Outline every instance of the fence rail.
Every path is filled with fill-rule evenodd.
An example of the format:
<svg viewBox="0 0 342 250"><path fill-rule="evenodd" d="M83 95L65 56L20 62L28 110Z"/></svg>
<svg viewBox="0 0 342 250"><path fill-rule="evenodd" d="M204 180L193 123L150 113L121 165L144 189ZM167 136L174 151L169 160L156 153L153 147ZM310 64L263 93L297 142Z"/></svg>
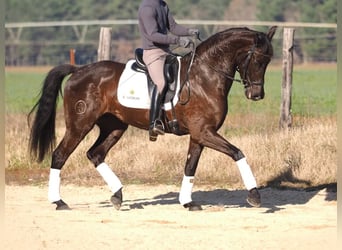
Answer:
<svg viewBox="0 0 342 250"><path fill-rule="evenodd" d="M64 63L69 60L69 53L70 49L75 49L75 54L76 64L84 64L96 61L97 57L97 53L98 35L101 27L109 27L113 28L112 37L113 42L112 55L111 59L117 61L124 62L133 56L133 52L136 47L140 46L140 40L138 28L138 21L135 19L126 19L122 20L86 20L70 21L36 22L5 23L6 32L5 35L5 61L6 65L54 65ZM279 27L276 35L273 40L275 54L274 60L281 60L281 55L282 33L280 28L285 28L287 27L296 28L295 55L296 62L322 61L336 61L336 32L337 24L333 23L278 22L249 21L209 20L178 20L178 23L186 25L199 27L201 31L201 38L204 39L219 31L228 27L241 26L251 27L260 26L266 27L275 26ZM316 29L320 31L308 33L299 31L310 28ZM312 48L315 54L306 52ZM317 43L317 46L313 46L312 43ZM307 45L312 47L306 49Z"/></svg>
<svg viewBox="0 0 342 250"><path fill-rule="evenodd" d="M226 26L239 26L243 25L252 26L268 26L291 27L300 27L323 28L337 28L337 23L324 23L302 22L279 22L257 21L253 21L215 20L177 20L177 22L181 24L198 25L203 25ZM5 28L18 28L33 27L72 26L97 25L101 26L108 25L125 25L138 24L138 21L135 19L124 19L122 20L90 20L68 21L63 21L41 22L25 22L9 23L5 23Z"/></svg>

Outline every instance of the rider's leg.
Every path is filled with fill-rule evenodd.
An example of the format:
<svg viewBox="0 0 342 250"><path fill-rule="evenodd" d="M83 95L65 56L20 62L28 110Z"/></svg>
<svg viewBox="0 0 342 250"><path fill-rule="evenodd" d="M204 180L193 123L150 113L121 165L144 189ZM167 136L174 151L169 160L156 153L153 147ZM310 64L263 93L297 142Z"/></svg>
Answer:
<svg viewBox="0 0 342 250"><path fill-rule="evenodd" d="M161 107L162 101L161 94L158 92L156 84L153 88L151 99L150 114L150 127L149 134L151 142L156 140L158 135L163 135L164 133L164 126L161 120Z"/></svg>
<svg viewBox="0 0 342 250"><path fill-rule="evenodd" d="M144 50L143 59L148 69L150 77L156 86L152 92L151 100L150 117L150 140L155 141L158 135L164 135L164 127L162 122L160 118L161 114L161 108L163 92L165 85L164 70L164 66L167 52L160 49L153 49L151 50Z"/></svg>

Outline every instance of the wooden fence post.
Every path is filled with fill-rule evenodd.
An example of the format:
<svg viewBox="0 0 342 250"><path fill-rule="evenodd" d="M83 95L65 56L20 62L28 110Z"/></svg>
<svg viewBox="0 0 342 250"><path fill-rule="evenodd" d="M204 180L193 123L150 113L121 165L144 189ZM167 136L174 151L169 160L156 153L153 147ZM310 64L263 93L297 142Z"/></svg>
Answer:
<svg viewBox="0 0 342 250"><path fill-rule="evenodd" d="M111 40L112 28L105 27L101 27L99 39L98 56L98 61L105 60L110 60L111 54Z"/></svg>
<svg viewBox="0 0 342 250"><path fill-rule="evenodd" d="M281 110L279 126L283 129L287 129L291 127L292 123L291 107L292 91L292 83L293 61L293 56L294 28L284 28L283 47L283 68L282 79L281 102Z"/></svg>
<svg viewBox="0 0 342 250"><path fill-rule="evenodd" d="M70 63L71 65L75 65L75 49L70 49L69 53L70 55Z"/></svg>

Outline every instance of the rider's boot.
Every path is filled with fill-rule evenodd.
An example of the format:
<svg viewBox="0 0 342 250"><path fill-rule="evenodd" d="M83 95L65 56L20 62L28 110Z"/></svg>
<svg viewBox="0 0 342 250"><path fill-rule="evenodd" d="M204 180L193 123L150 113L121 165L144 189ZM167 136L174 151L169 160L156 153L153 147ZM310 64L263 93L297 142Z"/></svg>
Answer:
<svg viewBox="0 0 342 250"><path fill-rule="evenodd" d="M161 119L161 107L162 99L160 94L159 94L156 86L154 86L152 93L151 99L150 116L150 120L149 137L150 141L156 141L158 135L164 135L164 125Z"/></svg>

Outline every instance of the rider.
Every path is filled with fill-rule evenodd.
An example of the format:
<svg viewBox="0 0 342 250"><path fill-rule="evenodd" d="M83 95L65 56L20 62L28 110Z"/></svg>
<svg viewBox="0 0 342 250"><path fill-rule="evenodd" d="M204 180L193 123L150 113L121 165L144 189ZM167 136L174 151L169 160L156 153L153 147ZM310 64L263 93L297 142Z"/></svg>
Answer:
<svg viewBox="0 0 342 250"><path fill-rule="evenodd" d="M140 5L138 13L139 27L142 41L143 53L143 60L147 67L150 76L155 85L152 92L151 100L149 133L151 141L155 141L158 135L164 135L164 128L160 119L161 111L161 106L165 84L164 73L164 66L166 55L170 53L169 48L170 44L177 44L183 47L188 47L190 43L190 39L182 36L189 36L198 34L198 29L188 29L176 23L165 1L159 0L143 0ZM170 31L174 36L168 34Z"/></svg>

